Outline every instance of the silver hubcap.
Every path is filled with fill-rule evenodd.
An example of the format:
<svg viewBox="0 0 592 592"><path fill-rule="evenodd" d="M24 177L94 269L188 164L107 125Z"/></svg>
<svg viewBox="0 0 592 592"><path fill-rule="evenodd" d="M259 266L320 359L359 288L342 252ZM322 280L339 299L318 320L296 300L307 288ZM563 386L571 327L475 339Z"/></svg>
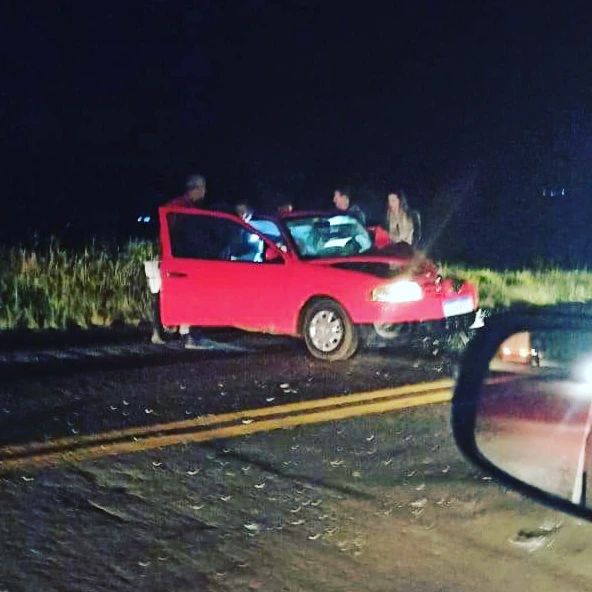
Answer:
<svg viewBox="0 0 592 592"><path fill-rule="evenodd" d="M326 353L333 351L340 345L344 335L344 326L341 318L330 310L321 310L314 315L310 323L308 332L311 341L315 348Z"/></svg>

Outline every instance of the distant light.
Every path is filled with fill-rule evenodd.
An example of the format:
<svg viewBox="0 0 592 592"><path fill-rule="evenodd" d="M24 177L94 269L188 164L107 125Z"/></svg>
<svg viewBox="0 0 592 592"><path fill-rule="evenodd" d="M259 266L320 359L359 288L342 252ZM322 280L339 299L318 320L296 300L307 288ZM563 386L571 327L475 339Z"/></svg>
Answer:
<svg viewBox="0 0 592 592"><path fill-rule="evenodd" d="M137 218L137 222L140 223L142 222L142 216L140 216Z"/></svg>
<svg viewBox="0 0 592 592"><path fill-rule="evenodd" d="M151 219L151 217L150 216L146 216L143 218L143 222L145 223L149 223Z"/></svg>
<svg viewBox="0 0 592 592"><path fill-rule="evenodd" d="M566 187L555 187L551 188L547 187L543 187L540 194L544 197L564 197L567 195L567 191Z"/></svg>

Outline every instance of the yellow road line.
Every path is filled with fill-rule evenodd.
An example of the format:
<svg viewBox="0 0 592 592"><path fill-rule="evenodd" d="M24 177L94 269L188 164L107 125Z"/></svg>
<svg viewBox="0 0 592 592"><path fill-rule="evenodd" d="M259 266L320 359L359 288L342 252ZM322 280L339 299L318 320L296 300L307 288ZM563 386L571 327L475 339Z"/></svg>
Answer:
<svg viewBox="0 0 592 592"><path fill-rule="evenodd" d="M250 423L220 427L188 433L150 436L137 441L127 441L108 444L94 444L86 448L65 453L48 451L25 458L9 459L0 462L0 471L22 468L52 465L66 461L74 462L111 455L143 451L183 443L194 443L223 438L230 438L259 432L290 428L301 425L321 423L371 414L383 413L388 411L450 401L452 394L451 388L432 389L417 396L394 396L383 401L367 402L325 410L294 414L279 418L264 419Z"/></svg>
<svg viewBox="0 0 592 592"><path fill-rule="evenodd" d="M128 437L141 437L162 432L166 432L190 429L226 423L292 413L328 407L341 406L346 406L362 402L394 397L399 397L443 389L451 389L455 383L449 379L442 380L338 396L266 407L243 410L235 412L201 416L192 419L144 426L139 426L96 434L77 436L56 439L45 442L35 442L24 445L14 446L7 446L0 448L0 457L7 457L34 452L51 451L56 448L78 446L87 444L94 445Z"/></svg>

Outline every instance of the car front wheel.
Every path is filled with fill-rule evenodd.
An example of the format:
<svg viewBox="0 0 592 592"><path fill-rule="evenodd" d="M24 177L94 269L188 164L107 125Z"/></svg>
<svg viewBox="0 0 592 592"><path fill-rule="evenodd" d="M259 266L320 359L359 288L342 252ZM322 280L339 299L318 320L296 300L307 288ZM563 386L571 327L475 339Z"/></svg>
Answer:
<svg viewBox="0 0 592 592"><path fill-rule="evenodd" d="M316 358L328 361L336 361L349 359L356 352L358 345L358 332L344 309L336 302L327 298L323 298L312 303L306 310L303 321L303 332L306 345L310 353Z"/></svg>

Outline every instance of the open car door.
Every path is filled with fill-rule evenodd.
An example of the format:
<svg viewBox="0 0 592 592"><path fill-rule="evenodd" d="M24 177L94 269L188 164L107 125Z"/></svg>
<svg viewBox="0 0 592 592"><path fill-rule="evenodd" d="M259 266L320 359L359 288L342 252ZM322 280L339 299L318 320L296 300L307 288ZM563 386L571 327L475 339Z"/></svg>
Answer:
<svg viewBox="0 0 592 592"><path fill-rule="evenodd" d="M289 285L289 266L285 257L276 246L253 228L232 215L202 210L163 206L159 211L162 254L161 259L161 315L164 325L229 326L269 332L285 332L290 322L282 307L287 306L281 296ZM277 327L277 318L286 319L286 327Z"/></svg>

